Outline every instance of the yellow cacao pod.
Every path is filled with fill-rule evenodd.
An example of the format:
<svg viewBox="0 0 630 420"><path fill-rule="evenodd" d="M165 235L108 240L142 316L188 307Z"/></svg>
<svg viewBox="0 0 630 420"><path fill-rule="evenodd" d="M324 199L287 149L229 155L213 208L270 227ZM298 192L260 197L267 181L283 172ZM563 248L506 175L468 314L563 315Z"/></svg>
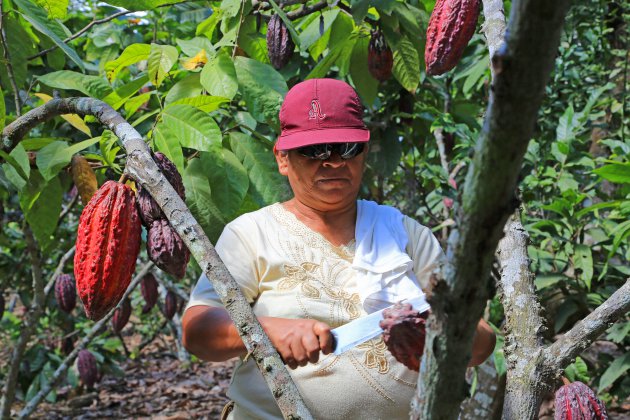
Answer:
<svg viewBox="0 0 630 420"><path fill-rule="evenodd" d="M95 174L87 160L83 157L79 155L73 155L71 162L71 168L73 180L76 186L83 204L86 205L94 194L98 188L98 183Z"/></svg>

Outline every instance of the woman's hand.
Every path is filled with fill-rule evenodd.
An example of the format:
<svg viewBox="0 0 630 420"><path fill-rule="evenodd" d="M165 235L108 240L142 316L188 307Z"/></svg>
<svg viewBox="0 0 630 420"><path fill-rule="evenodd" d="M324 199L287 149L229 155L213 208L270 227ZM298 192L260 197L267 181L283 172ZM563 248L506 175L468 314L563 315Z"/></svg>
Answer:
<svg viewBox="0 0 630 420"><path fill-rule="evenodd" d="M333 348L333 338L328 324L310 319L292 319L265 317L260 317L259 320L263 328L288 367L294 369L300 366L304 366L308 363L317 363L320 351L324 354L328 354L332 352Z"/></svg>

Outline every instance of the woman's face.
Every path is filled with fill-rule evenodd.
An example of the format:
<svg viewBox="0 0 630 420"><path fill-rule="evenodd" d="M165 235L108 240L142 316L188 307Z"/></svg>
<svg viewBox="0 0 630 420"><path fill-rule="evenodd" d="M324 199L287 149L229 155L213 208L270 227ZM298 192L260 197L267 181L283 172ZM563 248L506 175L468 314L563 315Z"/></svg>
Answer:
<svg viewBox="0 0 630 420"><path fill-rule="evenodd" d="M344 160L337 153L333 153L328 160L311 159L301 155L295 149L284 152L276 150L275 154L280 174L287 176L296 199L307 206L320 211L331 211L343 209L356 201L361 183L367 151L367 146L363 152L353 158Z"/></svg>

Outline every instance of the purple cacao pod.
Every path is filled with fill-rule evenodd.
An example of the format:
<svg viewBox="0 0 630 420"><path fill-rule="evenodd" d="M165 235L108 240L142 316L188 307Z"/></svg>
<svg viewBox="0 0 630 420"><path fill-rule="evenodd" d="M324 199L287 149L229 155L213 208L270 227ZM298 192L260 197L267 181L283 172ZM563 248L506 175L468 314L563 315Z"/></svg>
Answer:
<svg viewBox="0 0 630 420"><path fill-rule="evenodd" d="M169 290L166 295L164 304L163 313L166 318L171 320L177 311L178 307L178 298L176 294L170 290Z"/></svg>
<svg viewBox="0 0 630 420"><path fill-rule="evenodd" d="M125 298L121 305L116 309L112 318L112 328L114 333L118 334L122 330L129 320L132 310L130 300L127 298Z"/></svg>
<svg viewBox="0 0 630 420"><path fill-rule="evenodd" d="M555 396L555 420L605 420L609 418L604 404L598 399L593 390L583 383L578 381L570 383L565 379L565 385L557 390Z"/></svg>
<svg viewBox="0 0 630 420"><path fill-rule="evenodd" d="M145 300L145 304L142 309L142 313L148 313L155 305L157 301L158 297L158 284L155 278L152 273L147 273L141 281L141 293Z"/></svg>
<svg viewBox="0 0 630 420"><path fill-rule="evenodd" d="M166 219L160 207L146 190L139 186L137 196L138 206L141 218L146 227L150 227L156 219ZM185 189L182 178L174 164L162 153L156 151L152 157L166 178L181 198L185 201Z"/></svg>
<svg viewBox="0 0 630 420"><path fill-rule="evenodd" d="M72 312L76 305L76 288L75 281L70 274L60 274L55 283L55 295L59 308L65 312L70 313Z"/></svg>
<svg viewBox="0 0 630 420"><path fill-rule="evenodd" d="M179 279L183 278L186 272L186 267L190 258L190 253L188 249L181 239L171 226L167 220L156 220L150 227L148 231L147 245L147 249L150 260L154 262L157 267Z"/></svg>
<svg viewBox="0 0 630 420"><path fill-rule="evenodd" d="M95 356L88 350L84 349L79 351L77 359L77 367L81 381L86 387L91 389L97 381L99 376L98 373L97 362Z"/></svg>
<svg viewBox="0 0 630 420"><path fill-rule="evenodd" d="M279 15L274 14L269 21L267 31L266 37L268 52L268 56L274 68L278 70L285 66L291 58L295 49L295 45L292 39L289 31Z"/></svg>

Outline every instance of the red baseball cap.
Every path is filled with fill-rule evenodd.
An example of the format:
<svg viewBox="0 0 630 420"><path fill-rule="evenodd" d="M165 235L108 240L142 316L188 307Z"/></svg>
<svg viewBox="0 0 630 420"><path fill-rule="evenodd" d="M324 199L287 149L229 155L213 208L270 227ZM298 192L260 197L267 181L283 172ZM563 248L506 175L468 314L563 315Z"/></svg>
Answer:
<svg viewBox="0 0 630 420"><path fill-rule="evenodd" d="M371 134L362 120L363 108L357 94L351 86L340 80L322 78L324 79L311 79L297 84L289 90L280 109L279 118L282 130L274 148L278 150L287 150L310 145L323 143L368 142Z"/></svg>

